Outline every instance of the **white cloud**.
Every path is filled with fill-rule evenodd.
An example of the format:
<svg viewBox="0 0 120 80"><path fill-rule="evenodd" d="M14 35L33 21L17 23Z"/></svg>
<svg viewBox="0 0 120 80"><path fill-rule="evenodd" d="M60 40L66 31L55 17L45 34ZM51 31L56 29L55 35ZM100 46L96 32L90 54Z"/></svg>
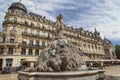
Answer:
<svg viewBox="0 0 120 80"><path fill-rule="evenodd" d="M71 25L77 27L85 27L83 28L91 30L93 31L95 27L96 27L99 32L100 32L102 37L106 36L108 38L112 40L120 40L120 36L119 38L120 32L120 1L118 0L22 0L22 2L26 7L29 10L27 11L33 12L40 15L45 16L49 19L55 21L55 18L58 13L59 15L59 12L64 14L66 16L64 16L66 21L65 22L66 24ZM3 0L0 0L0 3L4 5L0 5L0 16L1 20L0 18L1 25L4 18L5 13L12 2L15 2L19 0L11 0L7 1Z"/></svg>
<svg viewBox="0 0 120 80"><path fill-rule="evenodd" d="M102 37L106 36L108 38L112 40L120 40L120 36L119 38L120 32L120 1L114 2L116 1L114 0L108 0L110 1L106 0L103 0L106 2L101 3L97 1L101 1L99 0L93 0L96 5L90 6L92 5L89 5L90 9L86 12L81 14L79 13L78 13L80 18L76 20L72 20L66 24L74 25L78 27L83 26L84 26L85 29L88 29L93 31L95 27L96 29L97 27L97 29L101 34ZM119 4L117 3L119 2Z"/></svg>

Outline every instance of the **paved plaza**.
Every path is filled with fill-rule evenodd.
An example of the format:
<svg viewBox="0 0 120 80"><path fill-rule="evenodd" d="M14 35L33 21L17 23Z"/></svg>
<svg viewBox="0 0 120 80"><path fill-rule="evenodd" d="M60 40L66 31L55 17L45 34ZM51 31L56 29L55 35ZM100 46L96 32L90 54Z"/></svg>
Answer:
<svg viewBox="0 0 120 80"><path fill-rule="evenodd" d="M17 78L17 74L0 74L0 80L19 80Z"/></svg>
<svg viewBox="0 0 120 80"><path fill-rule="evenodd" d="M115 66L105 67L106 72L104 73L107 75L120 76L120 65ZM17 78L17 74L0 74L0 80L19 80Z"/></svg>
<svg viewBox="0 0 120 80"><path fill-rule="evenodd" d="M107 75L118 76L119 75L120 77L120 65L116 65L118 66L106 67L105 70L106 70L105 74Z"/></svg>

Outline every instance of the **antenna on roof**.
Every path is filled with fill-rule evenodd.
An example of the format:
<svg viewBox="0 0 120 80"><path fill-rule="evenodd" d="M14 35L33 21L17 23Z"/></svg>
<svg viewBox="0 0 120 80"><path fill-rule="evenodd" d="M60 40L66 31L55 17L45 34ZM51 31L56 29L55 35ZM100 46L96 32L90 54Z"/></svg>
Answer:
<svg viewBox="0 0 120 80"><path fill-rule="evenodd" d="M97 31L95 26L95 33Z"/></svg>

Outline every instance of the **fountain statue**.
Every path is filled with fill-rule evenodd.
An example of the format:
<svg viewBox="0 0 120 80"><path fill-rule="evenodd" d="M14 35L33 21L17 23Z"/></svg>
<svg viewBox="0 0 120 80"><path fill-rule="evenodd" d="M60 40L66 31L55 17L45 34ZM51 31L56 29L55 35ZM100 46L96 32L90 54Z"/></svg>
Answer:
<svg viewBox="0 0 120 80"><path fill-rule="evenodd" d="M78 70L77 71L81 69L81 64L83 64L83 61L81 60L82 58L79 53L79 52L72 44L68 43L68 42L64 35L63 30L64 32L64 27L62 21L63 16L60 13L59 16L57 18L57 23L58 23L56 28L55 37L54 39L48 47L43 50L37 60L36 67L34 68L28 68L23 71L25 71L32 72L30 71L34 72L33 71L37 72L35 71L40 72L48 72L52 71L55 72L59 71L57 72L64 71L74 71Z"/></svg>
<svg viewBox="0 0 120 80"><path fill-rule="evenodd" d="M82 79L87 80L87 79L92 80L96 80L96 76L97 72L93 72L92 75L94 76L86 76L87 75L91 75L91 71L90 73L88 72L81 72L82 69L84 71L81 66L84 65L84 60L83 62L82 57L79 53L79 50L74 46L70 43L69 43L64 35L64 30L63 17L60 13L59 16L57 18L56 25L55 36L50 45L43 50L38 58L36 63L36 67L30 67L26 69L22 72L19 73L18 78L20 80L29 80L27 79L34 80L59 80L57 79L61 80L84 80ZM86 78L80 77L85 74ZM30 76L32 75L32 79L30 79ZM32 74L31 73L35 72L36 73ZM76 78L77 75L77 79Z"/></svg>

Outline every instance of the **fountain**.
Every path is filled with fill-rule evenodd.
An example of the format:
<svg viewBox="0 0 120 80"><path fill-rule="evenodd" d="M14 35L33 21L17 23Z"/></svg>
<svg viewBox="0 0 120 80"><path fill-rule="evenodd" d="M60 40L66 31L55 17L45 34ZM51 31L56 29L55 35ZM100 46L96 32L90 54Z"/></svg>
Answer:
<svg viewBox="0 0 120 80"><path fill-rule="evenodd" d="M58 17L57 16L56 29L55 36L53 40L49 46L43 50L38 58L36 63L36 67L30 67L24 70L23 72L19 72L18 77L19 80L104 80L104 71L102 70L88 70L86 66L86 68L81 67L86 64L85 63L82 59L82 57L79 53L79 50L74 46L70 43L69 43L64 35L64 31L63 20L62 22L63 17L60 13Z"/></svg>

